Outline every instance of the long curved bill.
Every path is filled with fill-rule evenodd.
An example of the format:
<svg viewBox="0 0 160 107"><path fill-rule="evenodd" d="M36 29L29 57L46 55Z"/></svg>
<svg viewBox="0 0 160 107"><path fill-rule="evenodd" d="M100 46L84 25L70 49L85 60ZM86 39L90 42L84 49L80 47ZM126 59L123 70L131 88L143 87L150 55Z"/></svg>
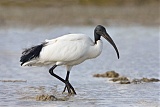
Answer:
<svg viewBox="0 0 160 107"><path fill-rule="evenodd" d="M107 32L104 32L102 36L113 46L117 54L118 60L119 58L119 52L114 42Z"/></svg>

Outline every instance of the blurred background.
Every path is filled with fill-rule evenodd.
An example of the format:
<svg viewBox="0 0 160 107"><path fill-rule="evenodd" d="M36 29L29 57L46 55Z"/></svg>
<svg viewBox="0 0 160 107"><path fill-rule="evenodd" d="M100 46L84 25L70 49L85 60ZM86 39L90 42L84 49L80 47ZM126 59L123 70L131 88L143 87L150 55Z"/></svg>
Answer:
<svg viewBox="0 0 160 107"><path fill-rule="evenodd" d="M133 24L144 25L156 25L156 26L160 24L159 11L160 4L159 0L0 0L0 27L13 26L33 26L31 27L43 26L72 25L77 25L75 26L84 25L95 25L99 24L108 25L129 25Z"/></svg>

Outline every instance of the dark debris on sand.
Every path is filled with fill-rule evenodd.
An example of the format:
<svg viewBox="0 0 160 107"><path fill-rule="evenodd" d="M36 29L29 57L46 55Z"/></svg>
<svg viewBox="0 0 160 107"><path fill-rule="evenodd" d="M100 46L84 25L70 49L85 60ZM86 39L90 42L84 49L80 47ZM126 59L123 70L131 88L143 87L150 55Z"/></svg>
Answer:
<svg viewBox="0 0 160 107"><path fill-rule="evenodd" d="M123 76L121 77L119 77L110 79L110 81L117 82L118 80L120 84L130 84L131 83L129 79L127 77Z"/></svg>
<svg viewBox="0 0 160 107"><path fill-rule="evenodd" d="M155 78L149 78L151 79L147 78L137 79L136 78L132 80L128 79L128 77L122 76L120 76L120 74L114 71L107 71L107 72L100 74L94 74L93 77L99 77L108 78L112 78L108 81L119 82L119 84L129 84L133 83L136 84L140 83L153 82L159 82L160 80Z"/></svg>
<svg viewBox="0 0 160 107"><path fill-rule="evenodd" d="M36 101L67 101L69 99L67 97L59 98L58 98L53 95L44 94L40 95L37 95L36 97Z"/></svg>
<svg viewBox="0 0 160 107"><path fill-rule="evenodd" d="M92 76L97 77L101 77L114 78L119 77L119 74L114 71L109 71L107 72L106 72L102 74L95 74Z"/></svg>
<svg viewBox="0 0 160 107"><path fill-rule="evenodd" d="M12 83L17 82L27 82L27 80L0 80L0 82L14 82Z"/></svg>

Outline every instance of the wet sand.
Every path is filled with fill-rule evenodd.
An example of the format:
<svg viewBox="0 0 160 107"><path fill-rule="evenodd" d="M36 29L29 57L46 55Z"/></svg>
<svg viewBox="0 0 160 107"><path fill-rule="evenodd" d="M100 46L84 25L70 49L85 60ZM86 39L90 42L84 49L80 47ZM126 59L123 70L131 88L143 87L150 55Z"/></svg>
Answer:
<svg viewBox="0 0 160 107"><path fill-rule="evenodd" d="M141 83L156 82L160 82L160 80L156 78L144 78L144 77L140 79L135 78L132 80L127 77L123 76L122 76L118 73L114 71L107 71L107 72L100 74L94 74L93 77L97 77L100 78L98 77L107 78L113 78L108 81L110 81L117 82L118 80L119 84L129 84L133 83L136 84Z"/></svg>
<svg viewBox="0 0 160 107"><path fill-rule="evenodd" d="M62 101L69 101L71 97L74 97L74 95L70 95L66 92L67 93L61 93L57 92L56 85L56 87L37 86L27 86L19 88L15 88L16 93L19 97L18 100L26 101L24 100L31 101ZM102 78L109 78L108 82L109 81L112 81L121 84L138 84L154 82L160 82L160 80L155 78L147 78L137 79L135 78L132 80L127 77L123 76L118 73L114 71L107 71L107 72L100 74L94 74L93 77ZM17 83L27 83L27 80L0 80L0 82L5 83L9 83L13 85Z"/></svg>
<svg viewBox="0 0 160 107"><path fill-rule="evenodd" d="M27 82L27 80L0 80L0 82Z"/></svg>

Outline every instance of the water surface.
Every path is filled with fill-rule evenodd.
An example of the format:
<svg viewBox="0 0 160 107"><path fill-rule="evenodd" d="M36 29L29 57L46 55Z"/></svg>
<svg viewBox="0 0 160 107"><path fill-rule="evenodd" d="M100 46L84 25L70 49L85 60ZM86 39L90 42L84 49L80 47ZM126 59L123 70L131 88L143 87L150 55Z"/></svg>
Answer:
<svg viewBox="0 0 160 107"><path fill-rule="evenodd" d="M76 96L72 96L66 101L49 101L45 102L41 101L36 101L36 95L45 94L53 94L59 97L65 96L61 94L64 88L64 84L57 80L48 73L49 67L21 67L19 60L23 49L34 45L42 43L46 39L51 39L67 33L84 33L88 35L93 39L93 31L94 27L73 27L39 28L34 29L22 28L16 28L0 29L0 51L0 80L22 80L27 82L0 82L0 107L12 107L14 106L19 107L23 106L40 107L42 106L49 107L53 106L58 107L70 106L71 107L79 106L80 107L84 106L91 107L105 107L103 106L112 107L159 107L159 94L160 90L159 83L128 84L122 85L117 83L113 83L104 78L96 78L92 75L98 73L103 73L110 70L114 70L122 75L131 78L129 79L146 77L150 78L154 77L160 79L159 74L160 69L159 68L159 29L156 27L132 26L133 27L107 27L107 30L115 42L119 50L120 54L120 59L117 59L116 53L111 45L103 39L104 46L103 47L103 51L101 55L95 59L89 60L77 66L73 67L70 76L70 81L75 88L77 94ZM65 78L66 72L64 67L57 67L54 72L61 76Z"/></svg>

